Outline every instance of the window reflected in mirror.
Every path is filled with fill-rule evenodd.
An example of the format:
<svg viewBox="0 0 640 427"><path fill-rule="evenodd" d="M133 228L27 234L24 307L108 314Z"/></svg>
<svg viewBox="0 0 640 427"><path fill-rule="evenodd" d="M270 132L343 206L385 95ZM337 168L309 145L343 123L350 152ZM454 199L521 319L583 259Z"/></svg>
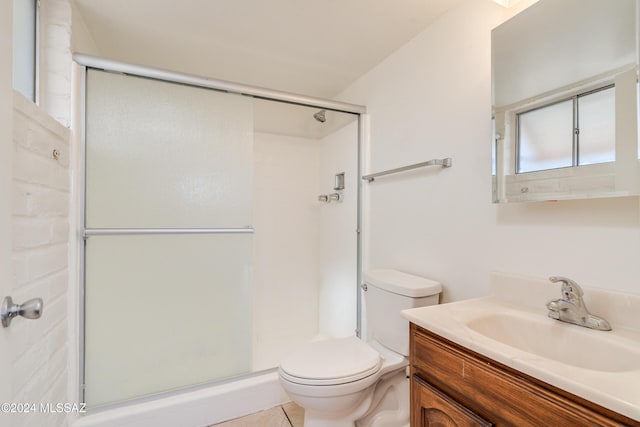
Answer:
<svg viewBox="0 0 640 427"><path fill-rule="evenodd" d="M639 98L638 83L639 50L637 32L640 0L539 0L492 30L492 114L494 134L492 141L492 167L493 201L499 203L640 195L640 171L638 135Z"/></svg>
<svg viewBox="0 0 640 427"><path fill-rule="evenodd" d="M573 149L572 144L573 100L567 100L521 113L517 115L518 137L518 154L517 173L523 173L572 166Z"/></svg>
<svg viewBox="0 0 640 427"><path fill-rule="evenodd" d="M523 173L575 166L609 162L615 161L615 92L613 84L608 86L577 95L569 99L543 106L517 114L517 173Z"/></svg>
<svg viewBox="0 0 640 427"><path fill-rule="evenodd" d="M615 161L615 91L613 85L606 88L579 96L577 100L577 129L577 165L584 165L609 162Z"/></svg>

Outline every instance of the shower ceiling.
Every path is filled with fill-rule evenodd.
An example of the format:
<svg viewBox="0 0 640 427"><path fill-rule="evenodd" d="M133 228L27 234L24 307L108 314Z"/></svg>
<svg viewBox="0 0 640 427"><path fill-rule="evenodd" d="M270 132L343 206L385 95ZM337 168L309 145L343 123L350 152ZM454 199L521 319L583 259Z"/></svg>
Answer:
<svg viewBox="0 0 640 427"><path fill-rule="evenodd" d="M324 0L320 2L303 0L72 0L97 48L83 48L88 42L76 39L74 46L78 51L131 63L167 69L324 98L333 98L354 81L420 32L441 15L462 0Z"/></svg>

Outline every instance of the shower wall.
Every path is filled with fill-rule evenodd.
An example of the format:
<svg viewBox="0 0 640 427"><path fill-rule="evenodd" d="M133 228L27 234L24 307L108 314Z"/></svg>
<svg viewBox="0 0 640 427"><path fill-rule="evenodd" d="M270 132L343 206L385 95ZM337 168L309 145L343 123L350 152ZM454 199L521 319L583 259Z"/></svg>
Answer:
<svg viewBox="0 0 640 427"><path fill-rule="evenodd" d="M277 366L283 355L296 346L313 338L318 332L319 244L320 231L319 227L320 207L316 198L319 179L318 173L321 148L320 142L314 139L262 133L254 133L254 202L253 209L255 230L253 244L253 370L267 369Z"/></svg>
<svg viewBox="0 0 640 427"><path fill-rule="evenodd" d="M357 201L359 180L357 167L358 163L358 147L357 142L358 124L356 120L323 138L320 143L319 194L323 194L332 189L335 173L345 172L345 188L342 193L344 197L343 202L327 204L319 210L320 216L319 232L320 236L319 265L319 331L322 336L340 337L353 335L356 329L357 303L357 245L356 232L358 225Z"/></svg>
<svg viewBox="0 0 640 427"><path fill-rule="evenodd" d="M273 368L292 349L312 339L353 335L356 327L357 263L356 229L357 223L357 120L322 138L309 138L263 133L254 133L254 223L255 227L253 261L254 370ZM333 192L334 175L345 171L345 186L343 202L322 203L317 200L318 195Z"/></svg>

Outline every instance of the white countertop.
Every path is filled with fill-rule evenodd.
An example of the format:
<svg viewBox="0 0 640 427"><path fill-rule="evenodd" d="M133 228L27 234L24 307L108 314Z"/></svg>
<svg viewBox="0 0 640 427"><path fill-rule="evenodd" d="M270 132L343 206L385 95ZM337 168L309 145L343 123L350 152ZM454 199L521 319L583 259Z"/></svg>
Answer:
<svg viewBox="0 0 640 427"><path fill-rule="evenodd" d="M560 331L582 334L583 341L588 343L591 336L594 340L594 347L586 350L597 362L608 357L607 344L620 345L631 350L631 354L640 353L640 295L616 293L583 286L585 303L590 312L608 320L614 330L605 332L593 330L547 318L546 302L560 297L560 286L541 279L535 279L495 272L492 276L492 296L439 305L417 308L403 311L402 315L409 321L467 348L545 382L636 420L640 421L640 359L637 363L638 369L620 368L605 361L606 369L588 369L559 361L539 356L488 337L467 326L470 322L488 315L507 316L523 319L529 319L548 327L556 328ZM578 331L563 328L579 328Z"/></svg>

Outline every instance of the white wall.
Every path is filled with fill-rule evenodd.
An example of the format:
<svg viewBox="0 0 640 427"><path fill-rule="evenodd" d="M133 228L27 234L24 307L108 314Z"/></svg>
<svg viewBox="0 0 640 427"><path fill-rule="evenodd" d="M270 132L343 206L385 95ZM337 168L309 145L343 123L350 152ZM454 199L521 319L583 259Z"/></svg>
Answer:
<svg viewBox="0 0 640 427"><path fill-rule="evenodd" d="M77 53L75 52L86 54L100 56L100 51L95 41L86 24L86 23L75 2L71 2L71 14L72 18L71 29L71 53Z"/></svg>
<svg viewBox="0 0 640 427"><path fill-rule="evenodd" d="M254 161L253 216L255 231L253 238L253 303L254 347L253 370L276 367L284 355L297 346L312 339L318 332L319 219L320 207L317 196L320 146L318 140L263 133L254 133Z"/></svg>
<svg viewBox="0 0 640 427"><path fill-rule="evenodd" d="M432 168L379 179L370 184L366 210L370 211L367 221L370 232L365 249L366 263L372 267L390 267L441 281L445 287L444 301L452 301L483 295L488 292L489 271L499 270L541 277L557 274L569 276L586 285L637 293L640 272L640 223L638 198L609 199L505 205L491 205L490 151L491 129L491 95L490 30L504 20L509 12L490 1L467 0L444 16L349 87L339 98L345 101L367 105L371 120L370 164L365 167L365 172L373 172L435 158L453 157L453 167L449 169Z"/></svg>

